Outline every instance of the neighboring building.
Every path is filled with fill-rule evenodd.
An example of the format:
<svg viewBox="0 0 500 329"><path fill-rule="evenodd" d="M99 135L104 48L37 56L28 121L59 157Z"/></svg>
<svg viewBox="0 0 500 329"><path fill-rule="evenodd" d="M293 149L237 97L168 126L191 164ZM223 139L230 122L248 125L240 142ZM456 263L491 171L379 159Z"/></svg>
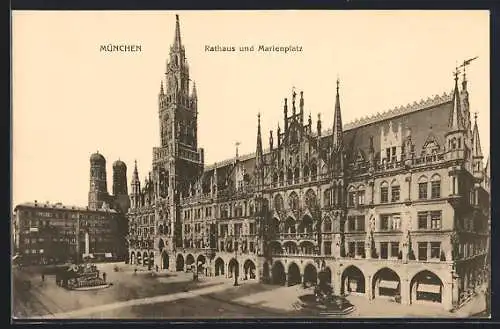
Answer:
<svg viewBox="0 0 500 329"><path fill-rule="evenodd" d="M159 102L161 146L153 149L153 168L141 188L136 164L131 185L129 220L129 259L131 263L178 271L190 269L194 263L196 268L208 275L238 276L278 284L316 283L319 270L328 272L336 294L349 293L364 295L368 298L393 298L405 304L422 303L440 303L447 310L463 302L471 291L483 281L489 232L489 181L485 182L484 175L489 176L489 166L484 167L477 123L471 123L465 71L460 90L457 71L452 92L342 125L339 86L337 82L332 130L324 131L319 115L315 129L310 116L305 122L304 95L293 92L291 104L285 98L283 108L283 128L269 134L269 148L264 149L259 114L257 126L256 153L239 156L208 166L204 164L203 149L198 149L197 136L198 101L195 87L189 88L189 71L177 16L174 40L167 65L166 90L161 83Z"/></svg>
<svg viewBox="0 0 500 329"><path fill-rule="evenodd" d="M15 251L27 262L40 264L54 262L63 262L77 259L77 255L91 254L95 257L100 256L104 258L115 258L123 255L125 246L116 234L124 218L113 209L100 209L92 210L87 207L66 206L60 203L53 204L45 203L25 203L17 205L14 211L14 223L13 227Z"/></svg>
<svg viewBox="0 0 500 329"><path fill-rule="evenodd" d="M130 205L127 188L126 164L119 160L113 164L113 196L107 192L106 159L98 152L90 156L90 181L89 202L88 207L66 206L61 203L52 204L48 203L26 203L17 205L14 211L14 250L29 262L35 263L42 262L76 260L78 255L92 257L101 256L105 258L122 259L127 258L127 252L126 237L128 230L127 220L125 216Z"/></svg>

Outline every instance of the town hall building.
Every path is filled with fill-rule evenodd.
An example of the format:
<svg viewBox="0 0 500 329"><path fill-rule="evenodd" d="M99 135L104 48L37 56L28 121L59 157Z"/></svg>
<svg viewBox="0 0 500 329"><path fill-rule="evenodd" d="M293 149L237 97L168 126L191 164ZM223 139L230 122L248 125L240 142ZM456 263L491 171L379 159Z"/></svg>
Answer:
<svg viewBox="0 0 500 329"><path fill-rule="evenodd" d="M334 120L331 125L305 116L305 93L301 91L283 99L283 122L264 139L258 114L256 122L256 152L206 165L198 139L198 101L195 83L190 87L189 68L181 38L179 19L176 15L175 35L158 97L160 134L160 145L153 148L152 169L141 185L136 163L131 184L128 217L128 261L133 264L171 271L195 271L201 275L233 277L282 285L317 284L319 273L325 273L336 294L358 294L370 299L389 298L404 304L435 303L449 310L460 304L484 281L490 233L489 162L485 165L475 116L471 118L465 64L450 83L451 92L416 102L346 124L342 122L341 90L340 81L332 92Z"/></svg>

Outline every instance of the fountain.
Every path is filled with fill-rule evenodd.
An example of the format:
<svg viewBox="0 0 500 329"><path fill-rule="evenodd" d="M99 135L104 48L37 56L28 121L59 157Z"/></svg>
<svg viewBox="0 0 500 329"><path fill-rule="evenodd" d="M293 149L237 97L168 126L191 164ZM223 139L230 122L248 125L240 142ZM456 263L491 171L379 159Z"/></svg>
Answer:
<svg viewBox="0 0 500 329"><path fill-rule="evenodd" d="M87 264L77 265L70 265L66 267L61 269L56 275L56 280L57 284L68 289L73 290L89 290L105 288L109 287L111 284L106 282L103 278L100 277L100 273L96 266L92 264L88 263Z"/></svg>
<svg viewBox="0 0 500 329"><path fill-rule="evenodd" d="M321 315L325 316L336 315L345 315L353 312L355 307L344 297L340 296L335 296L333 293L333 289L331 285L328 281L329 272L323 270L318 273L319 283L314 289L314 293L299 296L300 304L302 309L315 315Z"/></svg>

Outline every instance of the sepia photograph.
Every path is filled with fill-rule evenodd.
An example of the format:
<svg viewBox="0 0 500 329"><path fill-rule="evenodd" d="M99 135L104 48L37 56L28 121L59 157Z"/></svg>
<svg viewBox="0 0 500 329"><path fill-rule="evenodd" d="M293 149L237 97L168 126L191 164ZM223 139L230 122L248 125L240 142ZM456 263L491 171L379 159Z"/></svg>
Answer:
<svg viewBox="0 0 500 329"><path fill-rule="evenodd" d="M392 11L330 10L214 11L12 11L12 121L11 298L13 320L82 320L301 319L418 318L473 319L491 317L490 16L487 10Z"/></svg>

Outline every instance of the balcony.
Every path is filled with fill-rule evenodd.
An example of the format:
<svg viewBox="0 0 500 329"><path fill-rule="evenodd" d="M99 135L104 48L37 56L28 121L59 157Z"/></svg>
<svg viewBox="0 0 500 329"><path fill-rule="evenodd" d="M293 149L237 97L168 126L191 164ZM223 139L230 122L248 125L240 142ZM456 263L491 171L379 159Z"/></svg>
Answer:
<svg viewBox="0 0 500 329"><path fill-rule="evenodd" d="M317 233L313 232L306 232L302 233L280 233L279 235L279 239L282 240L292 240L296 241L305 240L316 240L317 236Z"/></svg>

